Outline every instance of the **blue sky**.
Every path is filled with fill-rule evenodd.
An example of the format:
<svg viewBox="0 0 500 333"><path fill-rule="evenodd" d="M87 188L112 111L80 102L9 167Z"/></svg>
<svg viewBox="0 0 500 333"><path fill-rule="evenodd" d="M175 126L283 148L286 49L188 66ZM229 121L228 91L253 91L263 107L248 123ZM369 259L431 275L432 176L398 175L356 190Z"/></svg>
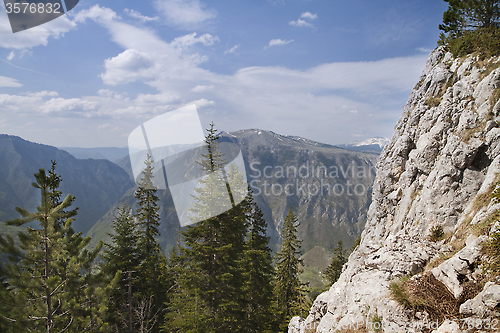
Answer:
<svg viewBox="0 0 500 333"><path fill-rule="evenodd" d="M156 116L195 102L204 128L213 120L219 130L229 131L251 128L270 130L285 135L296 135L331 144L349 143L377 136L390 137L411 89L420 76L429 52L437 46L438 28L448 4L438 0L355 0L347 1L325 0L132 0L109 1L82 0L69 14L37 27L12 34L4 7L0 7L0 133L17 135L31 141L58 146L101 147L126 147L128 134L140 124Z"/></svg>

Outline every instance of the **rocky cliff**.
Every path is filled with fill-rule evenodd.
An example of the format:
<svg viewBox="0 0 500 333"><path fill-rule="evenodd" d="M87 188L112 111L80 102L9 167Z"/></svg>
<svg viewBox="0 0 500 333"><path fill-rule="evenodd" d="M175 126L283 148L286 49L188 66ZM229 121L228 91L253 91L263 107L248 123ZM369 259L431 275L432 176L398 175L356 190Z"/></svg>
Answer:
<svg viewBox="0 0 500 333"><path fill-rule="evenodd" d="M289 332L423 332L460 332L468 329L483 330L500 327L496 318L500 298L500 285L496 284L496 274L487 250L492 247L500 206L493 197L500 177L500 67L500 58L482 59L474 54L464 58L456 58L439 48L430 54L425 70L411 93L390 143L384 148L379 161L367 223L359 246L350 256L340 278L331 288L316 299L306 320L295 316L290 323Z"/></svg>

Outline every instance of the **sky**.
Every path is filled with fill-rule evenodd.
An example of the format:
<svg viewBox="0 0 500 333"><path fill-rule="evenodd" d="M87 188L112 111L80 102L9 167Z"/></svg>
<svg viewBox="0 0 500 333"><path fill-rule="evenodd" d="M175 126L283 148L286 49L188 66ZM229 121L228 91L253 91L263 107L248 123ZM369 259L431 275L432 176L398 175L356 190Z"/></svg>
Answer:
<svg viewBox="0 0 500 333"><path fill-rule="evenodd" d="M143 0L81 0L72 11L49 22L21 32L12 33L5 7L0 4L0 133L20 136L27 140L59 147L126 147L128 135L141 124L157 116L190 104L195 104L203 127L213 121L217 129L227 131L255 128L273 131L285 135L294 135L329 144L351 143L374 137L390 137L410 92L422 73L429 53L436 47L440 32L438 27L448 3L437 0Z"/></svg>

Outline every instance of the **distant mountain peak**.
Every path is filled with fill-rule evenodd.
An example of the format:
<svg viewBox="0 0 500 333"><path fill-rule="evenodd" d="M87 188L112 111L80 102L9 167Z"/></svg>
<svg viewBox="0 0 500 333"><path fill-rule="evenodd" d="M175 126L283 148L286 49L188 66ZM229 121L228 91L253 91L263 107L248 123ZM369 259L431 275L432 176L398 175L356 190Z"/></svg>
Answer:
<svg viewBox="0 0 500 333"><path fill-rule="evenodd" d="M367 139L360 142L355 143L352 145L357 147L361 146L378 145L381 149L390 142L390 139L389 138L379 137L375 137L373 138Z"/></svg>

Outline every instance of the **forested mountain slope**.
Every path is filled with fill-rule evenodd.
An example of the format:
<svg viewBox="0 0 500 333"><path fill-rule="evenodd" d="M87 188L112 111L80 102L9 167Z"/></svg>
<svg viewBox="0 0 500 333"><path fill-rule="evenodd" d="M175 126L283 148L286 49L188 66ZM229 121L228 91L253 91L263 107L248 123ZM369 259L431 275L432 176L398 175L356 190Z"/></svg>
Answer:
<svg viewBox="0 0 500 333"><path fill-rule="evenodd" d="M268 234L272 239L271 243L275 245L279 242L279 233L280 227L290 206L297 210L298 218L301 224L299 228L299 236L303 241L303 248L306 253L317 245L330 252L339 240L343 240L346 246L351 246L363 228L370 200L371 188L375 174L374 166L378 158L376 154L351 151L297 137L283 136L269 131L250 129L230 133L222 132L220 142L234 142L240 147L245 163L248 181L269 225ZM163 206L160 212L162 219L161 232L162 244L167 247L174 246L179 225L169 190L163 190L158 192ZM110 231L111 219L119 205L118 203L88 232L96 240L105 237L105 233ZM129 161L125 158L117 163L131 174ZM130 204L134 203L132 189L121 200Z"/></svg>
<svg viewBox="0 0 500 333"><path fill-rule="evenodd" d="M5 135L0 135L0 220L3 221L19 217L14 208L18 206L33 211L40 202L39 192L30 185L34 180L33 174L41 168L50 169L52 159L57 163L56 170L62 177L61 189L64 193L76 196L75 206L79 208L78 217L73 225L77 231L87 232L108 210L111 206L121 198L126 191L134 185L127 173L115 164L106 160L77 159L65 151L46 145L39 144L27 141L15 136ZM4 227L3 222L0 227Z"/></svg>

